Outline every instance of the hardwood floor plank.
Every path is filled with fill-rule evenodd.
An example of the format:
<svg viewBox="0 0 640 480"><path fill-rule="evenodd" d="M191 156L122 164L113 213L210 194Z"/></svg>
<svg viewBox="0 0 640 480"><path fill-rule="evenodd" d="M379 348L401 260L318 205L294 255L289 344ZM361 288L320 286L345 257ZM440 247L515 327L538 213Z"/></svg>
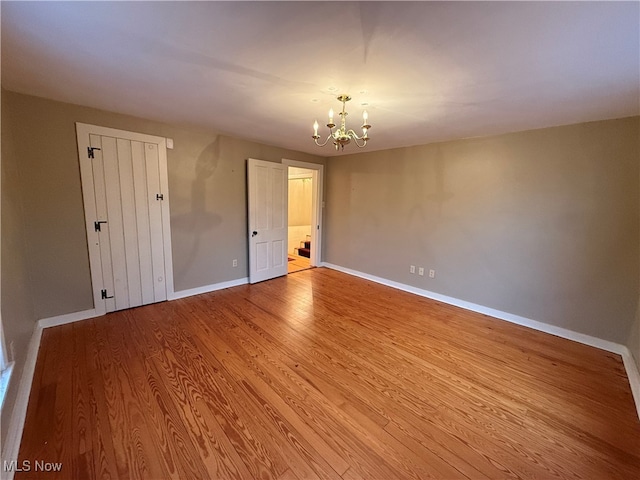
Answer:
<svg viewBox="0 0 640 480"><path fill-rule="evenodd" d="M518 444L515 445L511 442L505 445L506 449L514 454L519 455L517 456L523 455L522 449L518 449ZM496 446L495 444L490 448L493 448L493 455L495 456L498 452L502 452L502 456L506 454L502 449L495 450ZM549 471L554 472L557 467L553 466L554 465L550 465L546 467ZM481 434L484 428L482 424L478 424L477 429L478 427ZM445 424L442 428L448 428ZM527 477L526 473L520 472ZM501 442L500 437L498 437L498 441ZM465 418L462 418L461 421L465 421ZM335 343L335 334L333 340ZM491 445L488 442L487 446ZM539 454L538 457L542 457Z"/></svg>
<svg viewBox="0 0 640 480"><path fill-rule="evenodd" d="M104 322L97 322L96 334L100 343L99 354L105 388L105 397L108 405L110 426L114 440L114 448L119 477L140 479L145 478L174 478L175 472L168 470L162 456L156 446L156 440L146 424L145 411L150 406L140 402L132 376L133 372L130 356L134 353L129 351L121 340L122 321L119 315L106 316Z"/></svg>
<svg viewBox="0 0 640 480"><path fill-rule="evenodd" d="M348 356L344 361L338 364L340 368L352 374L349 380L352 391L356 383L361 382L365 387L369 387L368 398L374 398L382 392L382 396L374 401L384 404L387 402L394 406L393 410L396 414L401 411L408 409L414 420L422 418L428 410L435 415L438 411L436 407L431 407L409 392L402 392L403 388L401 384L396 385L397 379L387 373L384 368L377 368L363 359L352 356L347 346L342 352L334 351L333 356L334 360L342 355ZM510 454L497 446L485 441L485 447L491 446L493 457ZM361 378L360 371L372 372L368 378ZM474 429L475 425L468 423L468 419L462 417L462 421L466 422L468 428ZM331 343L335 345L338 338L334 332ZM321 350L326 351L333 347L327 345L322 345ZM358 362L364 362L361 368L357 368ZM379 382L370 386L371 381ZM448 425L444 423L443 428L447 429ZM443 408L447 406L439 405ZM384 382L380 383L383 378Z"/></svg>
<svg viewBox="0 0 640 480"><path fill-rule="evenodd" d="M226 478L247 478L252 476L241 459L236 448L229 439L228 435L208 408L204 399L206 392L198 381L194 380L170 350L151 358L146 362L147 378L154 386L155 394L156 400L164 411L173 411L175 429L180 429L182 435L191 435L193 442L189 442L189 447L181 454L182 458L191 451L198 451L201 458L205 459L206 470L215 477ZM162 386L169 385L168 392Z"/></svg>
<svg viewBox="0 0 640 480"><path fill-rule="evenodd" d="M140 478L250 478L292 480L323 478L339 480L384 479L621 479L640 478L640 427L622 360L616 355L320 267L258 284L240 286L207 294L113 313L100 318L44 330L36 367L19 460L63 462L63 472L19 472L15 478Z"/></svg>
<svg viewBox="0 0 640 480"><path fill-rule="evenodd" d="M92 446L93 470L87 473L90 477L104 479L118 479L118 474L112 432L109 420L109 412L105 396L101 367L98 354L98 345L95 334L95 322L92 318L85 324L78 324L74 331L78 336L78 343L85 345L85 359L87 366L87 386L91 410Z"/></svg>
<svg viewBox="0 0 640 480"><path fill-rule="evenodd" d="M196 400L202 407L197 410L204 416L211 417L227 435L244 464L251 470L251 475L256 478L276 478L288 468L277 449L271 448L271 440L264 435L262 428L254 424L250 418L234 398L237 393L232 384L233 380L224 376L220 371L222 367L214 357L206 361L203 355L181 329L173 329L175 334L167 338L167 346L175 356L175 362L191 365L190 371L194 382L200 386L201 394ZM168 361L164 356L153 360L166 365ZM201 426L206 431L208 422Z"/></svg>
<svg viewBox="0 0 640 480"><path fill-rule="evenodd" d="M314 457L316 463L320 466L326 462L328 468L322 468L322 472L316 473L332 477L345 471L349 466L342 457L323 440L321 436L305 423L295 411L273 389L271 385L248 367L246 354L240 349L234 350L234 345L225 344L223 339L218 335L209 343L218 358L223 358L222 362L230 371L234 372L238 384L266 413L282 431L286 436L295 440L293 443L300 452L306 457ZM219 333L224 330L220 328Z"/></svg>
<svg viewBox="0 0 640 480"><path fill-rule="evenodd" d="M316 470L320 471L322 476L326 476L322 466L315 465L314 469L310 469L298 450L299 444L293 436L286 436L287 442L283 444L278 438L281 434L282 425L278 422L268 422L260 421L261 425L244 425L239 416L234 413L230 419L229 425L232 429L234 424L239 423L239 430L244 435L249 435L248 441L257 456L261 458L262 462L275 468L275 473L284 472L289 464L301 478L316 478ZM258 410L258 415L252 413L250 417L259 420L263 413L263 405L259 403L247 402L248 398L237 383L237 377L230 373L226 366L219 362L218 357L212 354L209 348L205 345L199 343L198 337L191 337L198 348L196 357L192 359L197 365L206 369L206 365L211 365L214 369L215 375L206 377L210 379L218 377L222 382L212 387L218 404L227 405L226 410L238 410L239 403L244 411L254 412ZM203 330L214 336L213 331L208 330L209 325L205 323L201 325ZM225 389L235 397L229 400L224 399ZM288 461L283 463L281 456L286 457ZM328 469L330 477L334 472ZM186 342L178 342L184 346ZM242 411L238 411L238 415L242 415ZM227 348L222 343L221 348ZM268 453L265 459L264 453ZM264 432L264 437L260 432Z"/></svg>
<svg viewBox="0 0 640 480"><path fill-rule="evenodd" d="M295 475L291 469L287 469L285 472L278 477L278 480L299 480L297 476Z"/></svg>
<svg viewBox="0 0 640 480"><path fill-rule="evenodd" d="M570 407L566 414L574 416L581 410L576 410L576 403L567 404L561 400L567 395L557 392L548 384L541 385L540 382L529 382L523 386L523 392L520 396L523 411L540 406L540 402L546 402L547 397L551 397L552 401L542 405L549 410L559 407ZM506 385L512 390L508 393L512 397L514 393L513 387L517 388L522 379L517 378L507 367L504 377L496 377L486 380L482 380L492 373L489 369L482 369L482 367L470 367L478 370L481 375L475 375L472 379L475 384L483 382L485 387L492 389L501 383ZM448 359L439 364L445 368L439 372L437 377L442 377L442 373L453 378L447 381L453 380L458 384L467 379L459 378L458 374L453 375L453 371L462 371L461 367ZM602 414L599 418L602 424L611 434L609 440L613 442L624 441L624 436L621 436L619 431L615 432L609 428L611 415ZM626 422L622 425L623 429L629 428L632 432L637 426L637 418L630 418L631 422ZM585 406L584 400L581 404L585 411L600 411L600 404L596 403ZM545 396L538 397L530 394L538 389L545 390ZM439 359L431 351L428 359L430 364ZM407 356L410 351L406 341L403 347L403 355ZM396 345L383 345L382 350L387 351ZM411 368L416 364L417 357L412 357L410 362ZM489 392L485 388L481 396L485 398ZM591 415L587 420L591 422L598 419ZM397 357L392 364L397 367L398 361ZM374 357L383 359L383 353ZM606 398L607 394L601 394L602 398ZM505 367L496 370L505 370ZM399 375L403 374L400 370ZM367 349L372 348L370 345Z"/></svg>
<svg viewBox="0 0 640 480"><path fill-rule="evenodd" d="M86 356L86 347L89 342L83 334L84 329L77 324L72 324L72 334L73 348L71 357L72 361L72 401L74 405L72 431L72 451L75 457L73 464L74 469L73 478L95 478L94 474L93 437L96 431L95 418L92 414L90 382L90 366Z"/></svg>
<svg viewBox="0 0 640 480"><path fill-rule="evenodd" d="M56 394L63 353L62 343L66 330L60 329L51 330L42 332L41 347L39 352L33 382L39 386L31 390L23 434L23 438L26 436L24 432L33 431L38 433L28 442L22 442L18 458L19 465L23 465L23 462L35 462L36 460L59 461L58 448L56 441L56 417L55 412ZM20 479L29 477L29 473L18 471L14 478ZM71 466L69 464L65 467L67 472Z"/></svg>
<svg viewBox="0 0 640 480"><path fill-rule="evenodd" d="M311 387L299 376L297 371L277 362L278 350L270 347L268 343L257 344L248 336L234 330L233 337L229 337L225 340L233 344L236 337L241 344L234 344L234 350L245 350L247 358L263 357L264 361L260 362L262 368L257 368L255 363L249 362L254 372L262 377L281 398L285 399L286 403L335 451L344 452L350 465L371 476L387 478L398 478L402 473L383 462L373 458L370 442L362 442L367 432L342 411L326 398L323 393ZM261 336L250 328L245 331L249 335L254 334L263 340L266 335ZM374 443L379 444L380 439L376 439Z"/></svg>

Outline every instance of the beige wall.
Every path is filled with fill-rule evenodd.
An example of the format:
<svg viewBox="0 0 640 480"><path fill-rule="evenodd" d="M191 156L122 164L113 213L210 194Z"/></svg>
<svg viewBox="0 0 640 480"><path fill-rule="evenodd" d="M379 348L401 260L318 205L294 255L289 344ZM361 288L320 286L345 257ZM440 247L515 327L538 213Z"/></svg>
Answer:
<svg viewBox="0 0 640 480"><path fill-rule="evenodd" d="M639 291L638 300L635 321L632 326L628 338L627 345L631 352L636 364L640 371L640 293ZM637 142L640 142L640 125L637 132ZM637 159L638 164L640 165L640 154ZM640 215L640 207L639 209L639 217ZM639 256L639 262L640 260L640 254Z"/></svg>
<svg viewBox="0 0 640 480"><path fill-rule="evenodd" d="M1 427L0 445L4 446L19 382L25 362L27 347L34 328L36 319L29 293L29 278L27 259L24 214L20 199L21 195L19 186L21 182L15 155L13 136L7 133L10 124L5 116L4 103L7 95L2 94L2 154L1 194L2 216L1 271L2 285L1 294L2 320L7 350L15 352L15 357L11 356L9 361L16 361L0 421Z"/></svg>
<svg viewBox="0 0 640 480"><path fill-rule="evenodd" d="M289 179L288 184L288 222L289 226L311 225L312 209L312 178L298 178L296 179Z"/></svg>
<svg viewBox="0 0 640 480"><path fill-rule="evenodd" d="M284 158L313 163L324 163L322 158L302 153L219 135L217 140L208 145L198 155L183 157L181 161L172 162L169 150L169 183L171 198L171 221L176 291L244 277L248 276L248 260L246 188L246 158L253 158L277 162ZM238 268L232 268L232 259L238 259Z"/></svg>
<svg viewBox="0 0 640 480"><path fill-rule="evenodd" d="M325 261L550 324L621 343L626 343L637 307L639 280L639 172L638 117L536 130L486 138L457 141L331 158L328 164L326 206L327 212ZM410 264L437 270L436 279L408 274Z"/></svg>
<svg viewBox="0 0 640 480"><path fill-rule="evenodd" d="M246 159L250 157L277 162L284 158L323 164L324 158L224 136L69 104L3 91L3 135L11 138L15 150L10 161L19 172L16 188L23 211L24 231L28 278L28 292L36 318L43 318L92 308L91 286L74 122L86 123L173 138L174 150L168 150L169 185L175 291L246 277L248 273L246 208ZM238 259L238 268L232 268L232 259Z"/></svg>
<svg viewBox="0 0 640 480"><path fill-rule="evenodd" d="M300 247L302 242L311 236L312 204L312 179L310 175L308 178L289 178L288 183L288 254L296 254L296 249ZM304 171L303 168L298 170Z"/></svg>

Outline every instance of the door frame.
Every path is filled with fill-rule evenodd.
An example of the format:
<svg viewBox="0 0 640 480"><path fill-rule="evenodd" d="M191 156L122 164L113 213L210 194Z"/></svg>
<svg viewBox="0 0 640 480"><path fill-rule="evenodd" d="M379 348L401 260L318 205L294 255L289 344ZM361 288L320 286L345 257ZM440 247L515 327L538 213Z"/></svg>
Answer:
<svg viewBox="0 0 640 480"><path fill-rule="evenodd" d="M93 182L93 167L87 156L87 150L90 145L90 134L119 138L147 143L153 143L158 145L160 184L163 195L162 216L162 223L166 295L168 301L174 297L173 267L171 243L170 214L170 200L168 184L168 177L166 143L166 138L162 137L76 122L76 132L81 178L85 220L94 306L97 315L104 315L106 311L106 302L101 298L100 291L103 287L102 268L98 238L98 234L93 227L93 222L97 220L95 194Z"/></svg>
<svg viewBox="0 0 640 480"><path fill-rule="evenodd" d="M288 167L291 166L312 170L312 209L311 250L310 265L316 267L321 265L322 233L323 232L322 225L324 203L323 196L323 179L324 167L322 164L318 164L293 160L282 158L282 164Z"/></svg>

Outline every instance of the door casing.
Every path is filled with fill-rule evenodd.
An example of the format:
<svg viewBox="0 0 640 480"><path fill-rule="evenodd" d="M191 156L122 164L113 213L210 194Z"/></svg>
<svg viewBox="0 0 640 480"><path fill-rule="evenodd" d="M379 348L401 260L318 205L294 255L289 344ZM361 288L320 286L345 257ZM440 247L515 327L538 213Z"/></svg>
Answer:
<svg viewBox="0 0 640 480"><path fill-rule="evenodd" d="M310 266L321 266L322 228L323 196L323 177L324 165L287 159L282 158L282 164L288 167L291 166L307 169L312 171L312 217L311 222L312 226L311 233L311 249Z"/></svg>

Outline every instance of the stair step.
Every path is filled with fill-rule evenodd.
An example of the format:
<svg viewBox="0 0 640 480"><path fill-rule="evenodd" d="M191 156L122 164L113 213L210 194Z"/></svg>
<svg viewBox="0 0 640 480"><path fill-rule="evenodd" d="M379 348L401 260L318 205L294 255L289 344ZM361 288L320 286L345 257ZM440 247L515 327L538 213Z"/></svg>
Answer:
<svg viewBox="0 0 640 480"><path fill-rule="evenodd" d="M310 249L311 242L309 241L305 241L304 243L304 247L307 249Z"/></svg>
<svg viewBox="0 0 640 480"><path fill-rule="evenodd" d="M298 250L298 254L301 256L305 257L310 258L310 249L308 248L299 248Z"/></svg>

